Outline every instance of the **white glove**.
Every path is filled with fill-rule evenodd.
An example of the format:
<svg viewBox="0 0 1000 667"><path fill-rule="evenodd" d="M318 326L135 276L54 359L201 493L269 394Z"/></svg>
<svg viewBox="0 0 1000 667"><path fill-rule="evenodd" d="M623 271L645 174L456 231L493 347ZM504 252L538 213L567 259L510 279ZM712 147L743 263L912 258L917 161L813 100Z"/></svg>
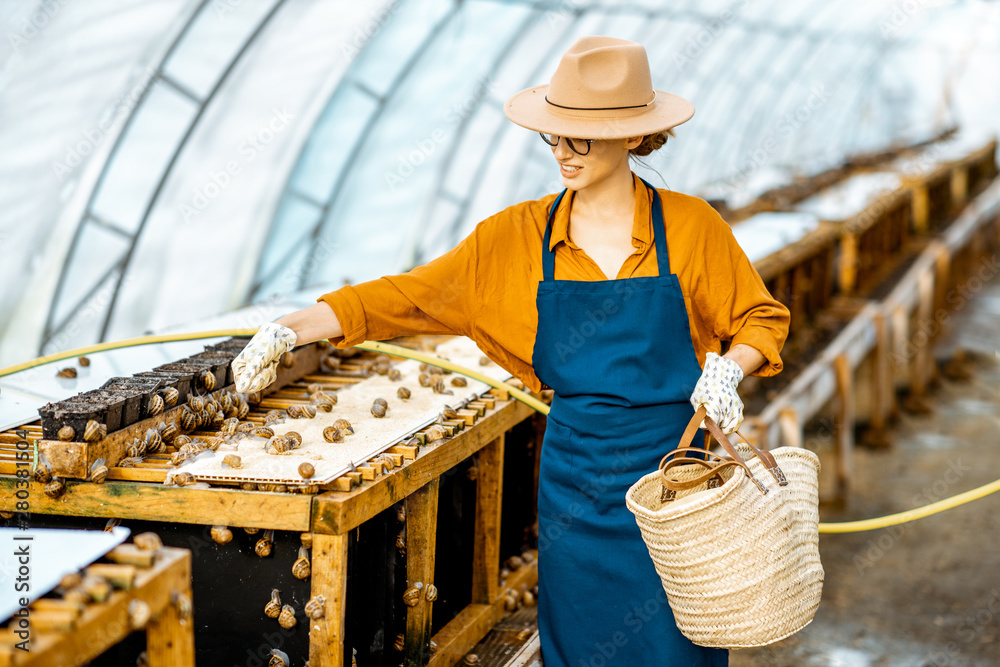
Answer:
<svg viewBox="0 0 1000 667"><path fill-rule="evenodd" d="M690 400L695 410L704 404L707 416L716 422L725 434L733 433L740 425L743 420L743 403L737 392L737 386L744 376L742 369L736 362L709 351L706 356L703 372L691 396ZM706 428L703 420L700 428Z"/></svg>
<svg viewBox="0 0 1000 667"><path fill-rule="evenodd" d="M295 347L297 336L292 329L276 323L268 323L263 325L232 363L235 379L236 392L244 393L260 391L274 382L277 376L277 364L283 354Z"/></svg>

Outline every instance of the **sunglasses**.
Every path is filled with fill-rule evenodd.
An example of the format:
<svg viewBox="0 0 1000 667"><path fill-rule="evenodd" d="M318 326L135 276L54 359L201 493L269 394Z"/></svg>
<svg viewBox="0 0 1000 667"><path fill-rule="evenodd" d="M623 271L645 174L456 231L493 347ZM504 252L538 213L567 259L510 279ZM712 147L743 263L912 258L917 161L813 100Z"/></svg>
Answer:
<svg viewBox="0 0 1000 667"><path fill-rule="evenodd" d="M579 155L586 155L590 152L591 145L595 140L564 137L570 149L575 153ZM556 147L561 137L557 135L541 133L539 134L545 143L552 147Z"/></svg>

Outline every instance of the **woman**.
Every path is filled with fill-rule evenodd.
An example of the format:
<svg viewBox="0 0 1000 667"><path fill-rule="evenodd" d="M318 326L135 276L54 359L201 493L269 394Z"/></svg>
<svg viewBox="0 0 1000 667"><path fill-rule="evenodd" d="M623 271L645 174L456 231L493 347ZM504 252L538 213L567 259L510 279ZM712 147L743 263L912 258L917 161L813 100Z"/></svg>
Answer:
<svg viewBox="0 0 1000 667"><path fill-rule="evenodd" d="M670 129L694 115L690 102L652 88L646 52L640 44L604 37L585 37L572 45L549 83L511 96L504 109L511 121L542 134L561 170L564 193L515 205L480 223L472 234L446 255L411 272L341 289L321 297L320 303L264 326L235 363L238 390L253 390L271 383L280 354L297 344L326 338L342 349L360 342L418 333L456 333L472 337L486 354L534 390L549 386L555 391L542 450L539 486L539 627L545 667L727 664L727 652L695 646L678 632L650 557L623 499L630 484L654 468L668 443L676 443L698 404L729 433L742 421L742 404L735 388L746 373L770 376L781 370L780 350L787 332L788 311L770 296L726 224L703 200L651 187L629 171L629 155L645 155L663 144ZM732 341L726 356L718 356L722 340Z"/></svg>

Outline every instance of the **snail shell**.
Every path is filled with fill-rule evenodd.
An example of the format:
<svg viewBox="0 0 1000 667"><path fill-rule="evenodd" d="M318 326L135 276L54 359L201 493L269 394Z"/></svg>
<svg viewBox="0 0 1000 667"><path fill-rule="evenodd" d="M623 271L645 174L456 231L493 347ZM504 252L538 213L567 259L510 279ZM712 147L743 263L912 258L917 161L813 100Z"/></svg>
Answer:
<svg viewBox="0 0 1000 667"><path fill-rule="evenodd" d="M55 477L44 486L44 493L49 497L55 499L60 497L64 492L66 487L64 482L61 478Z"/></svg>
<svg viewBox="0 0 1000 667"><path fill-rule="evenodd" d="M258 533L261 529L254 527L245 527L244 532L249 535L253 535ZM254 490L252 489L246 489L249 490Z"/></svg>
<svg viewBox="0 0 1000 667"><path fill-rule="evenodd" d="M251 422L245 422L240 424L237 428L237 433L251 434L257 429L256 425Z"/></svg>
<svg viewBox="0 0 1000 667"><path fill-rule="evenodd" d="M316 403L317 408L322 410L325 412L331 412L334 406L334 402L327 400L317 400Z"/></svg>
<svg viewBox="0 0 1000 667"><path fill-rule="evenodd" d="M301 545L308 549L312 548L313 540L313 534L310 532L303 532L300 536Z"/></svg>
<svg viewBox="0 0 1000 667"><path fill-rule="evenodd" d="M325 613L324 608L326 601L324 595L318 595L311 598L307 603L304 608L305 613L307 617L313 620L317 620L323 618Z"/></svg>
<svg viewBox="0 0 1000 667"><path fill-rule="evenodd" d="M223 459L223 464L232 468L237 469L242 468L242 460L238 455L234 454L226 454Z"/></svg>
<svg viewBox="0 0 1000 667"><path fill-rule="evenodd" d="M410 398L411 392L407 387L403 386L398 388L397 393L397 397L404 400Z"/></svg>
<svg viewBox="0 0 1000 667"><path fill-rule="evenodd" d="M374 367L375 372L380 375L387 375L390 369L389 363L377 363Z"/></svg>
<svg viewBox="0 0 1000 667"><path fill-rule="evenodd" d="M311 568L307 550L303 547L300 547L298 557L294 563L292 569L293 576L300 580L304 580L310 576Z"/></svg>
<svg viewBox="0 0 1000 667"><path fill-rule="evenodd" d="M468 383L467 382L466 378L462 377L453 377L450 382L452 386L459 387L466 387Z"/></svg>
<svg viewBox="0 0 1000 667"><path fill-rule="evenodd" d="M423 592L422 590L422 586L411 586L403 593L403 603L410 607L415 607L419 602Z"/></svg>
<svg viewBox="0 0 1000 667"><path fill-rule="evenodd" d="M425 598L427 601L432 602L436 600L438 596L438 590L434 584L428 584L425 589Z"/></svg>
<svg viewBox="0 0 1000 667"><path fill-rule="evenodd" d="M121 459L117 465L117 467L124 468L134 468L137 464L142 462L142 459L139 457L128 457Z"/></svg>
<svg viewBox="0 0 1000 667"><path fill-rule="evenodd" d="M161 436L166 443L173 443L179 434L176 426L172 423L163 422L158 428Z"/></svg>
<svg viewBox="0 0 1000 667"><path fill-rule="evenodd" d="M480 366L486 366L490 364L491 360L487 357L484 355L479 358L478 362Z"/></svg>
<svg viewBox="0 0 1000 667"><path fill-rule="evenodd" d="M240 490L251 491L257 490L257 484L252 482L240 482Z"/></svg>
<svg viewBox="0 0 1000 667"><path fill-rule="evenodd" d="M229 544L233 537L232 531L226 526L217 525L211 527L210 533L212 540L221 545Z"/></svg>
<svg viewBox="0 0 1000 667"><path fill-rule="evenodd" d="M265 426L272 426L276 424L283 423L285 419L285 415L279 416L269 415L265 416L264 423Z"/></svg>
<svg viewBox="0 0 1000 667"><path fill-rule="evenodd" d="M441 415L442 420L455 420L459 418L458 412L451 408L446 407L442 412Z"/></svg>
<svg viewBox="0 0 1000 667"><path fill-rule="evenodd" d="M221 426L219 431L221 435L232 435L236 433L239 426L239 419L232 417L225 420Z"/></svg>
<svg viewBox="0 0 1000 667"><path fill-rule="evenodd" d="M400 371L395 368L391 368L388 372L387 376L389 380L393 381L397 381L401 380L402 376Z"/></svg>
<svg viewBox="0 0 1000 667"><path fill-rule="evenodd" d="M286 453L292 449L292 445L287 437L278 435L273 437L269 442L267 446L267 453Z"/></svg>
<svg viewBox="0 0 1000 667"><path fill-rule="evenodd" d="M151 617L151 610L149 606L145 601L138 599L133 599L128 606L128 615L130 628L133 630L141 630L145 628Z"/></svg>
<svg viewBox="0 0 1000 667"><path fill-rule="evenodd" d="M318 383L309 383L306 388L308 393L313 394L322 391L322 385Z"/></svg>
<svg viewBox="0 0 1000 667"><path fill-rule="evenodd" d="M447 435L446 431L441 426L433 425L425 431L425 434L427 442L433 442L444 439Z"/></svg>
<svg viewBox="0 0 1000 667"><path fill-rule="evenodd" d="M317 413L317 407L314 405L303 405L300 409L302 417L307 418L314 418Z"/></svg>
<svg viewBox="0 0 1000 667"><path fill-rule="evenodd" d="M177 467L184 463L187 459L191 458L190 452L186 451L178 451L172 453L170 459L172 466Z"/></svg>
<svg viewBox="0 0 1000 667"><path fill-rule="evenodd" d="M394 643L394 647L396 651L401 652L405 651L405 634L401 633L396 636Z"/></svg>
<svg viewBox="0 0 1000 667"><path fill-rule="evenodd" d="M237 417L241 420L245 419L249 413L249 406L246 402L242 402L239 404L239 408L236 414Z"/></svg>
<svg viewBox="0 0 1000 667"><path fill-rule="evenodd" d="M140 457L140 449L137 440L134 440L125 446L125 453L126 457L131 458Z"/></svg>
<svg viewBox="0 0 1000 667"><path fill-rule="evenodd" d="M205 408L205 400L200 396L191 394L188 398L187 405L190 410L197 413Z"/></svg>
<svg viewBox="0 0 1000 667"><path fill-rule="evenodd" d="M221 410L217 410L214 414L210 421L211 424L214 429L219 429L225 421L225 415Z"/></svg>
<svg viewBox="0 0 1000 667"><path fill-rule="evenodd" d="M302 443L302 436L298 432L292 431L288 431L285 436L292 444L292 448L299 448Z"/></svg>
<svg viewBox="0 0 1000 667"><path fill-rule="evenodd" d="M227 391L222 393L220 398L218 402L219 403L219 407L223 412L227 413L231 411L233 407L233 403L232 394Z"/></svg>
<svg viewBox="0 0 1000 667"><path fill-rule="evenodd" d="M286 410L287 415L292 418L299 418L303 416L302 414L301 407L293 404L287 407Z"/></svg>
<svg viewBox="0 0 1000 667"><path fill-rule="evenodd" d="M185 407L181 412L178 422L181 428L189 431L194 429L197 425L197 416L189 407Z"/></svg>
<svg viewBox="0 0 1000 667"><path fill-rule="evenodd" d="M205 440L206 447L210 450L217 451L220 446L224 444L224 440L218 437L207 437Z"/></svg>
<svg viewBox="0 0 1000 667"><path fill-rule="evenodd" d="M85 356L81 356L78 358L78 362L81 367L89 367L90 365L90 359Z"/></svg>
<svg viewBox="0 0 1000 667"><path fill-rule="evenodd" d="M174 475L173 479L173 483L177 486L187 486L195 483L196 481L192 473L186 472L181 472Z"/></svg>
<svg viewBox="0 0 1000 667"><path fill-rule="evenodd" d="M149 399L147 409L148 413L153 416L161 414L165 408L165 403L163 397L158 394L152 394Z"/></svg>
<svg viewBox="0 0 1000 667"><path fill-rule="evenodd" d="M68 378L72 379L77 377L77 370L71 367L67 367L57 372L57 377Z"/></svg>
<svg viewBox="0 0 1000 667"><path fill-rule="evenodd" d="M199 412L197 416L198 427L203 427L211 425L213 422L214 415L206 408Z"/></svg>
<svg viewBox="0 0 1000 667"><path fill-rule="evenodd" d="M153 429L147 429L144 440L145 448L146 452L151 453L159 452L164 446L164 442L161 433Z"/></svg>
<svg viewBox="0 0 1000 667"><path fill-rule="evenodd" d="M338 428L346 435L354 435L354 430L352 426L348 420L344 419L339 419L334 422L334 427Z"/></svg>
<svg viewBox="0 0 1000 667"><path fill-rule="evenodd" d="M59 430L57 436L59 440L67 442L72 441L75 436L75 430L72 426L64 425Z"/></svg>
<svg viewBox="0 0 1000 667"><path fill-rule="evenodd" d="M328 442L333 443L343 442L344 438L343 432L338 428L334 426L330 426L325 428L323 432L324 439Z"/></svg>
<svg viewBox="0 0 1000 667"><path fill-rule="evenodd" d="M262 558L268 557L271 553L272 549L272 541L266 534L255 544L255 551L256 555Z"/></svg>
<svg viewBox="0 0 1000 667"><path fill-rule="evenodd" d="M173 591L171 595L171 601L177 610L178 615L182 620L190 619L193 615L193 603L189 594Z"/></svg>
<svg viewBox="0 0 1000 667"><path fill-rule="evenodd" d="M133 538L134 545L139 549L145 551L155 551L159 549L163 546L162 541L156 532L145 532L137 535Z"/></svg>
<svg viewBox="0 0 1000 667"><path fill-rule="evenodd" d="M312 478L315 473L315 468L311 463L307 462L302 462L298 467L298 472L300 476L306 479Z"/></svg>
<svg viewBox="0 0 1000 667"><path fill-rule="evenodd" d="M272 648L268 665L268 667L289 667L289 659L286 653L276 648Z"/></svg>
<svg viewBox="0 0 1000 667"><path fill-rule="evenodd" d="M273 409L268 411L265 415L265 419L272 418L283 419L287 414L283 411Z"/></svg>
<svg viewBox="0 0 1000 667"><path fill-rule="evenodd" d="M95 420L89 420L86 425L84 433L84 440L87 442L95 442L99 441L105 437L107 432L106 425L98 422Z"/></svg>
<svg viewBox="0 0 1000 667"><path fill-rule="evenodd" d="M209 397L206 402L205 408L211 413L217 412L221 410L221 406L219 402L213 397Z"/></svg>
<svg viewBox="0 0 1000 667"><path fill-rule="evenodd" d="M295 356L293 352L289 351L283 353L281 357L281 365L285 368L292 368L295 364Z"/></svg>
<svg viewBox="0 0 1000 667"><path fill-rule="evenodd" d="M377 418L384 418L386 414L387 408L383 401L381 404L377 398L376 401L372 404L371 411L372 415Z"/></svg>
<svg viewBox="0 0 1000 667"><path fill-rule="evenodd" d="M423 362L422 361L419 365L419 370L422 372L427 371L429 367L427 363Z"/></svg>
<svg viewBox="0 0 1000 667"><path fill-rule="evenodd" d="M169 387L161 391L162 398L167 407L172 407L176 405L179 399L179 391L174 387Z"/></svg>
<svg viewBox="0 0 1000 667"><path fill-rule="evenodd" d="M46 484L52 480L52 477L48 468L43 463L39 463L33 472L33 479L40 484Z"/></svg>
<svg viewBox="0 0 1000 667"><path fill-rule="evenodd" d="M536 602L534 594L531 591L525 590L522 595L522 603L527 607L531 607L535 606Z"/></svg>
<svg viewBox="0 0 1000 667"><path fill-rule="evenodd" d="M282 606L280 598L280 593L278 589L273 589L271 593L271 599L265 606L264 612L267 617L272 618L276 618L280 615Z"/></svg>
<svg viewBox="0 0 1000 667"><path fill-rule="evenodd" d="M174 439L173 446L179 448L185 445L189 444L194 441L190 436L186 435L179 435Z"/></svg>
<svg viewBox="0 0 1000 667"><path fill-rule="evenodd" d="M203 387L208 391L213 391L216 387L216 378L214 373L210 370L205 370L199 375L199 379Z"/></svg>
<svg viewBox="0 0 1000 667"><path fill-rule="evenodd" d="M430 376L426 373L421 373L418 377L419 384L424 387L428 387L432 386L432 381Z"/></svg>
<svg viewBox="0 0 1000 667"><path fill-rule="evenodd" d="M315 402L328 401L332 403L332 404L336 404L338 399L336 394L329 394L325 392L321 391L317 391L310 394L310 400Z"/></svg>
<svg viewBox="0 0 1000 667"><path fill-rule="evenodd" d="M257 427L254 431L254 435L258 437L265 438L271 438L275 435L273 430L270 427L263 426Z"/></svg>
<svg viewBox="0 0 1000 667"><path fill-rule="evenodd" d="M289 605L284 605L282 608L278 618L279 623L283 629L290 629L296 626L295 609Z"/></svg>
<svg viewBox="0 0 1000 667"><path fill-rule="evenodd" d="M438 378L432 386L433 392L440 394L451 395L454 393L446 388L443 379Z"/></svg>
<svg viewBox="0 0 1000 667"><path fill-rule="evenodd" d="M91 468L90 475L90 481L96 484L103 484L106 480L108 473L108 468L104 463L104 459L98 459Z"/></svg>

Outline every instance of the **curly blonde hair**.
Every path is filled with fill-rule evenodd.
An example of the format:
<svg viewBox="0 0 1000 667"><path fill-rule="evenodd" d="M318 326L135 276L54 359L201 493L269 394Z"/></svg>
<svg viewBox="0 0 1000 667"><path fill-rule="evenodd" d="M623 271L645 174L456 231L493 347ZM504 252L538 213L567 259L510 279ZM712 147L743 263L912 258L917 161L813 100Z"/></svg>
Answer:
<svg viewBox="0 0 1000 667"><path fill-rule="evenodd" d="M630 150L630 155L642 157L648 156L654 151L659 149L667 142L668 138L673 138L675 135L673 129L669 129L661 132L644 136L642 141L639 146Z"/></svg>

